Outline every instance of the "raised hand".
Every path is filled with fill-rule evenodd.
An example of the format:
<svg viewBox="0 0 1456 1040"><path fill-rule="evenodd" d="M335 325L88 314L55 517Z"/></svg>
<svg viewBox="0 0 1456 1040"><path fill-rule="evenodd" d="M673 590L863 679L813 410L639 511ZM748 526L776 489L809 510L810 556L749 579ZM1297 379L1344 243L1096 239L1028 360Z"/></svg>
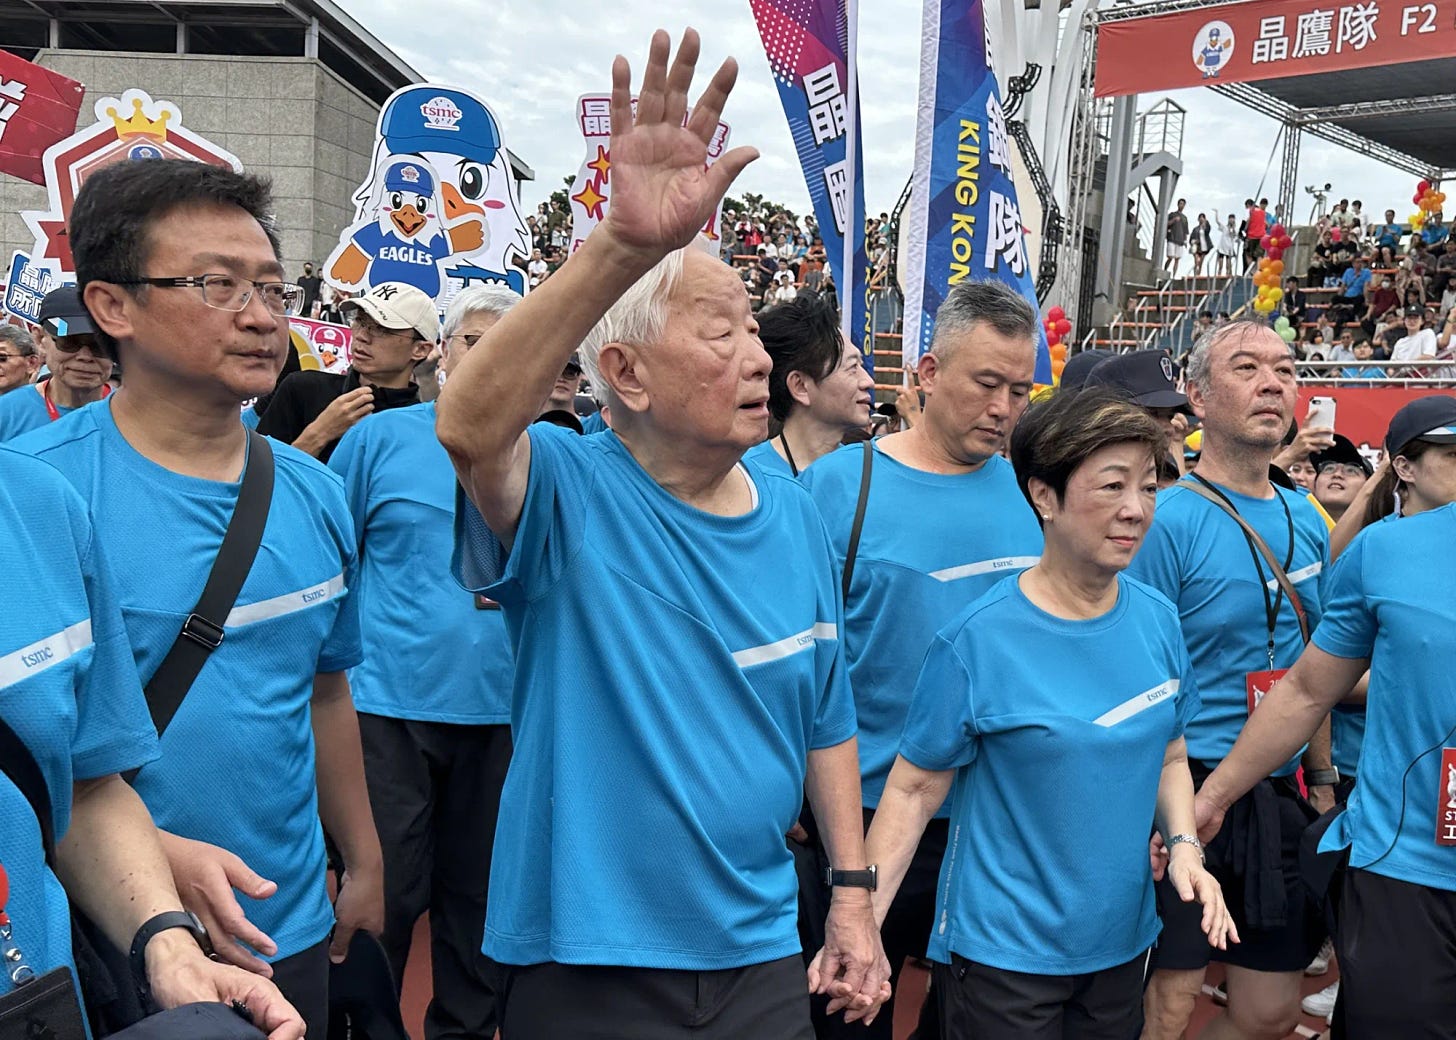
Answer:
<svg viewBox="0 0 1456 1040"><path fill-rule="evenodd" d="M688 94L701 48L698 33L688 28L669 70L670 37L660 29L653 35L634 120L631 105L631 74L627 59L618 55L613 64L611 163L611 203L603 228L625 247L656 257L688 244L703 227L738 174L759 154L752 147L738 147L726 153L710 168L706 167L707 149L737 76L737 63L729 57L720 67L684 125Z"/></svg>

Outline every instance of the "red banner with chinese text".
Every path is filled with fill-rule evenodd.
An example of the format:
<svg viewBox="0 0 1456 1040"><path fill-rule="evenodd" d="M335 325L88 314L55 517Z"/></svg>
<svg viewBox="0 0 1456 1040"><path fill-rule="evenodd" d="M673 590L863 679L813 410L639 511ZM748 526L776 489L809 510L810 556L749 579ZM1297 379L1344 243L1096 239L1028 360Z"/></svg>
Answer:
<svg viewBox="0 0 1456 1040"><path fill-rule="evenodd" d="M1097 97L1126 95L1221 83L1248 82L1456 56L1456 0L1326 0L1253 0L1158 16L1110 21L1099 25L1095 91ZM1431 94L1441 93L1449 87L1433 84Z"/></svg>
<svg viewBox="0 0 1456 1040"><path fill-rule="evenodd" d="M23 59L7 51L0 50L0 171L37 184L46 183L41 155L52 145L74 132L84 92L82 84Z"/></svg>

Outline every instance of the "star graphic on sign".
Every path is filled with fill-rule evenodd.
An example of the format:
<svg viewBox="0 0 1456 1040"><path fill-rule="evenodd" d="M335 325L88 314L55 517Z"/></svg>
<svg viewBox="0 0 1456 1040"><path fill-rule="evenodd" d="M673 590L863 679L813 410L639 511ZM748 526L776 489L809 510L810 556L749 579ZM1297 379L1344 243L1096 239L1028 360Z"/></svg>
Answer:
<svg viewBox="0 0 1456 1040"><path fill-rule="evenodd" d="M571 196L572 200L577 202L584 207L589 217L600 220L603 216L602 209L603 204L607 201L607 197L597 192L595 184L589 180L582 191L575 195Z"/></svg>
<svg viewBox="0 0 1456 1040"><path fill-rule="evenodd" d="M598 172L597 184L605 184L609 179L609 172L611 165L607 150L598 144L596 159L586 164L587 168Z"/></svg>

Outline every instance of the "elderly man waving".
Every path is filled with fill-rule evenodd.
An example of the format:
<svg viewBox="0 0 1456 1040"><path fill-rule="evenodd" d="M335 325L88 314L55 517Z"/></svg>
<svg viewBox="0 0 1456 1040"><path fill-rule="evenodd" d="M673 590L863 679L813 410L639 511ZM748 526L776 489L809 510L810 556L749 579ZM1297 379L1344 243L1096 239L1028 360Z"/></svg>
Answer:
<svg viewBox="0 0 1456 1040"><path fill-rule="evenodd" d="M462 584L500 602L518 656L511 715L516 751L502 795L483 951L494 962L503 1040L545 1036L807 1040L812 1036L797 936L795 873L784 840L806 787L831 857L833 893L826 948L810 969L808 982L854 1018L871 1017L888 993L888 971L870 911L875 874L864 863L854 714L839 635L842 618L829 539L808 494L793 480L741 459L767 432L769 359L759 341L747 294L729 267L689 245L753 150L737 148L705 170L706 147L736 76L734 62L725 63L683 125L700 41L689 29L669 70L667 34L654 35L634 121L626 59L613 65L612 205L608 216L564 267L488 331L456 370L439 399L437 433L455 463L466 497L457 513L455 567ZM612 406L613 431L589 439L531 421L567 359L578 349L591 380Z"/></svg>

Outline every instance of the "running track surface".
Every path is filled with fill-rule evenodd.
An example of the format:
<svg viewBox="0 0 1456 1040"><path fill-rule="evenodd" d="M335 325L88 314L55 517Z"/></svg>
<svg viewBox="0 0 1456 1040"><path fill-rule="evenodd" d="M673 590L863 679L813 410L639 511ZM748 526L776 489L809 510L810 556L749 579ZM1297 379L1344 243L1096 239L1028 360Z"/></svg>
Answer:
<svg viewBox="0 0 1456 1040"><path fill-rule="evenodd" d="M413 1040L424 1040L423 1020L430 993L430 951L428 925L423 917L416 926L411 956L406 973L402 1003L404 1022ZM902 998L897 1001L895 1040L905 1040L913 1029L926 985L926 974L911 965L902 973L901 986ZM1194 1038L1218 1010L1207 994L1208 988L1222 980L1222 970L1216 965L1209 970L1205 995L1200 1001L1194 1016L1190 1033ZM1303 1015L1301 1028L1290 1035L1290 1040L1305 1040L1322 1036L1327 1029L1322 1020ZM1318 991L1337 978L1337 969L1332 965L1330 973L1321 977L1304 979L1303 990L1305 995Z"/></svg>

